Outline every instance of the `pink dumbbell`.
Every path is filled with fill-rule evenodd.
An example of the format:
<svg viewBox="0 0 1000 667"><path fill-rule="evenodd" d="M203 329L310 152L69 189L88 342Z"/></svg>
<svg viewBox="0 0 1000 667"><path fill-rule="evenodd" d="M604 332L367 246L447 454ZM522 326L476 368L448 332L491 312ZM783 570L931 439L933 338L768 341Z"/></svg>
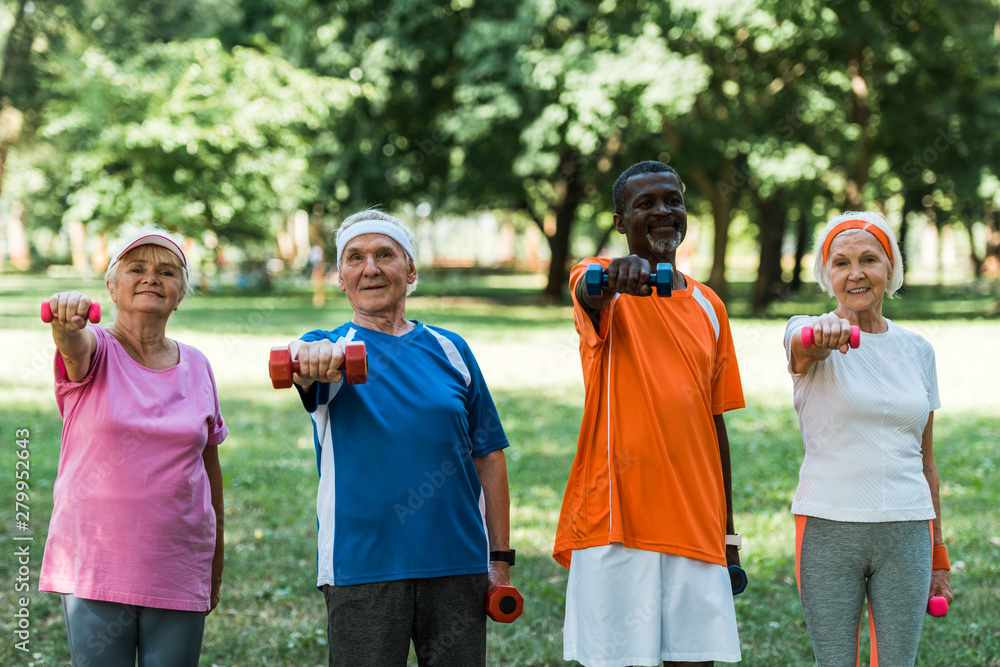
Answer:
<svg viewBox="0 0 1000 667"><path fill-rule="evenodd" d="M931 616L938 617L944 617L948 612L948 604L947 599L941 596L935 596L930 598L928 602L927 611Z"/></svg>
<svg viewBox="0 0 1000 667"><path fill-rule="evenodd" d="M801 333L801 340L803 348L810 349L813 345L815 341L815 335L812 326L803 326ZM849 342L849 347L856 350L860 345L860 328L857 326L852 326Z"/></svg>
<svg viewBox="0 0 1000 667"><path fill-rule="evenodd" d="M92 323L99 323L101 318L101 308L99 304L95 302L92 302L86 318ZM50 302L44 301L41 305L41 320L46 323L51 323L54 318L51 309Z"/></svg>

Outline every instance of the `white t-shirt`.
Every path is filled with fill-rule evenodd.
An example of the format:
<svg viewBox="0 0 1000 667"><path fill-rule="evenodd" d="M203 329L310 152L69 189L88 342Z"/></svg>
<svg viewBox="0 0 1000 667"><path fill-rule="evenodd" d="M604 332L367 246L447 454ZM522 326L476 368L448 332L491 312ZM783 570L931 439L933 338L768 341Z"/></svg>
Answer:
<svg viewBox="0 0 1000 667"><path fill-rule="evenodd" d="M836 350L826 359L815 363L803 375L792 372L794 405L798 413L805 453L791 512L837 521L876 522L925 520L935 518L929 487L923 472L922 437L930 412L940 408L933 347L922 337L887 320L888 330L880 335L862 332L860 347L843 354ZM792 335L818 319L807 315L790 318L784 337L786 356L790 361Z"/></svg>

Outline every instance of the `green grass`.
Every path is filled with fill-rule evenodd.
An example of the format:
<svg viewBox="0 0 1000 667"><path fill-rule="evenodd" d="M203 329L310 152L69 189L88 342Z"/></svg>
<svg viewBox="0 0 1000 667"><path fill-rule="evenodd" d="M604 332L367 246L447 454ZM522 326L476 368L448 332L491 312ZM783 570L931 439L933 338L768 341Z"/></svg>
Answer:
<svg viewBox="0 0 1000 667"><path fill-rule="evenodd" d="M335 326L350 313L338 292L323 311L312 309L307 292L285 287L272 293L244 297L234 293L197 296L183 304L168 333L203 350L214 364L230 436L220 449L225 479L227 558L222 604L208 619L201 665L326 665L325 608L315 586L315 461L308 422L293 393L272 391L263 368L267 350L313 328ZM583 393L571 312L566 306L535 306L535 289L516 280L444 279L423 281L409 308L409 316L455 330L469 340L483 368L513 447L508 450L512 497L512 543L519 551L513 580L526 597L526 612L515 624L489 626L489 665L559 665L566 572L549 556L561 498L575 450ZM943 406L935 420L935 448L942 479L944 530L952 557L955 601L947 618L926 620L918 661L921 666L1000 666L1000 613L995 592L1000 560L1000 492L995 480L1000 462L996 391L1000 360L991 346L1000 338L1000 321L951 320L943 315L951 307L975 319L992 296L962 307L957 293L920 288L892 303L897 321L927 337L936 348ZM793 526L789 510L801 457L801 444L781 347L784 317L793 313L829 310L829 302L814 295L776 307L775 319L733 321L748 408L726 414L733 449L736 522L745 539L742 557L751 585L736 601L745 666L812 665L812 655L795 588ZM0 526L0 665L65 665L69 658L57 596L31 592L31 644L27 655L14 649L12 612L17 608L16 578L14 509L14 429L31 429L31 577L36 586L57 464L61 426L51 389L51 339L36 315L39 299L67 285L47 278L2 278L0 307L0 503L9 513ZM99 281L84 283L91 294L103 294Z"/></svg>

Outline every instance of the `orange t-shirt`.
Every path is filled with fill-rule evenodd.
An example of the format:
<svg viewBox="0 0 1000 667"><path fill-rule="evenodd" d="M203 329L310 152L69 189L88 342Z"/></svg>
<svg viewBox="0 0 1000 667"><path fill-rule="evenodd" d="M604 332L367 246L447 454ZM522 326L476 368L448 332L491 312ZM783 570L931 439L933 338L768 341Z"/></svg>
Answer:
<svg viewBox="0 0 1000 667"><path fill-rule="evenodd" d="M572 550L620 542L626 547L673 554L725 565L726 502L714 415L745 406L738 367L725 306L712 290L685 275L687 289L674 291L671 297L619 295L601 312L599 330L576 299L575 288L590 263L598 262L606 267L611 260L587 259L572 269L570 278L585 386L585 406L576 455L564 495L553 554L558 563L569 568Z"/></svg>

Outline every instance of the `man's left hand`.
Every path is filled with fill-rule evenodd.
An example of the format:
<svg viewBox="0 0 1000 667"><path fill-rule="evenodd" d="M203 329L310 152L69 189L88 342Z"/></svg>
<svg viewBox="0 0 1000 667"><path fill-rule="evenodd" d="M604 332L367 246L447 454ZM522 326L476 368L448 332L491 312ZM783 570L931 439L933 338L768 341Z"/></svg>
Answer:
<svg viewBox="0 0 1000 667"><path fill-rule="evenodd" d="M727 545L726 550L726 557L727 565L735 565L740 566L740 562L739 551L736 546L732 545Z"/></svg>

